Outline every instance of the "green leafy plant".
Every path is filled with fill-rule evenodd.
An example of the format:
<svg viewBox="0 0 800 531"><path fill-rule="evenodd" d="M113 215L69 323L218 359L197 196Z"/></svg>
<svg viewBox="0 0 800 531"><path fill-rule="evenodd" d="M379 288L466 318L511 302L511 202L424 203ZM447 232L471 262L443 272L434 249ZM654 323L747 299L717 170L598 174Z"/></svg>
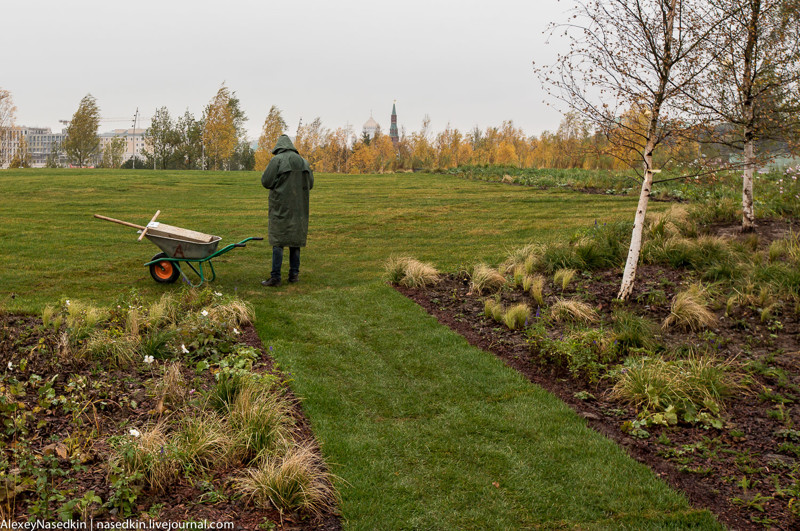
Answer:
<svg viewBox="0 0 800 531"><path fill-rule="evenodd" d="M721 362L709 356L693 356L686 359L668 360L661 357L648 357L632 360L618 372L612 392L612 396L636 407L645 418L658 414L662 415L654 419L657 423L674 424L680 420L690 423L698 422L720 428L722 427L721 415L725 399L741 387L740 376L733 367L732 362Z"/></svg>

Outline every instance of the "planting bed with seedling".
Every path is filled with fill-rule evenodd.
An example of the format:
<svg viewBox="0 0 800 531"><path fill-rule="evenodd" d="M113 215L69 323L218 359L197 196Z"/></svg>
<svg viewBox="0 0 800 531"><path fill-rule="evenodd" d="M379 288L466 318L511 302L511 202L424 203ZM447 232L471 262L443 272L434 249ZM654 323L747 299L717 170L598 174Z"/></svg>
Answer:
<svg viewBox="0 0 800 531"><path fill-rule="evenodd" d="M385 264L390 282L470 342L501 357L509 365L571 404L593 428L611 437L673 485L685 491L694 505L710 508L724 522L736 528L794 528L800 524L800 239L791 220L762 220L755 234L741 235L734 224L710 225L675 207L669 214L651 216L633 297L625 303L616 299L631 229L625 224L597 224L564 243L528 246L499 258L497 265L478 264L446 276L410 258L392 258Z"/></svg>
<svg viewBox="0 0 800 531"><path fill-rule="evenodd" d="M234 522L246 529L339 529L336 492L301 409L251 325L252 309L242 302L211 291L184 290L180 295L169 294L147 305L134 293L123 296L108 308L96 307L74 299L44 308L41 318L0 313L0 519L14 521L121 521L132 519L171 522Z"/></svg>

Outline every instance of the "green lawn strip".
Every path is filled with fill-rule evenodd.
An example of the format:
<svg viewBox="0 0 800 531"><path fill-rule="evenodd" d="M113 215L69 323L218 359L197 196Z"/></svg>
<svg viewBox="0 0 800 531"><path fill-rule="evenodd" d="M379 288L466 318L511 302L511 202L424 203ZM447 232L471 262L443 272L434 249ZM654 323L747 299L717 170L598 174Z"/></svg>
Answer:
<svg viewBox="0 0 800 531"><path fill-rule="evenodd" d="M309 245L302 253L301 283L267 291L257 283L268 275L270 252L267 242L254 242L214 260L219 275L213 289L250 299L257 308L259 334L286 370L290 371L325 453L342 481L343 516L353 529L446 528L503 529L535 526L592 527L685 527L694 522L714 526L710 513L696 512L642 466L625 457L615 445L587 429L565 405L529 383L488 354L471 347L380 281L382 262L391 255L412 255L449 272L478 261L501 262L509 250L529 242L564 238L593 223L628 218L636 205L632 199L565 192L549 192L441 176L417 175L318 175L312 195ZM91 218L95 212L144 225L158 208L162 222L223 236L226 243L266 233L266 192L260 188L257 173L28 170L2 173L0 189L5 205L0 211L0 309L35 312L61 298L86 298L100 305L133 288L150 300L176 287L155 284L142 264L159 251L151 242L137 242L135 230Z"/></svg>
<svg viewBox="0 0 800 531"><path fill-rule="evenodd" d="M655 478L647 468L630 460L616 445L586 427L585 422L555 397L531 384L489 354L469 346L463 338L442 327L418 307L383 284L375 283L348 290L328 290L304 296L275 298L273 305L258 305L258 329L266 339L285 368L293 374L295 390L305 398L304 405L334 472L349 482L341 485L344 515L351 529L419 528L424 529L516 529L560 522L569 527L616 527L628 522L639 528L683 528L697 523L708 529L717 526L708 512L689 509L684 498Z"/></svg>

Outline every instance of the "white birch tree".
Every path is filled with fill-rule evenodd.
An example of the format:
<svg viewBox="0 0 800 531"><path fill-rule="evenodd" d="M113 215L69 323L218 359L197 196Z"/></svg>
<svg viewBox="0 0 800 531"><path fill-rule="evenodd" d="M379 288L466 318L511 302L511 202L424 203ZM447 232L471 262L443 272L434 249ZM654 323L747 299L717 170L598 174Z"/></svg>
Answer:
<svg viewBox="0 0 800 531"><path fill-rule="evenodd" d="M690 126L684 119L677 101L713 58L708 52L709 37L721 21L708 17L712 12L705 1L696 0L592 0L576 2L570 23L555 25L551 33L562 30L570 42L570 53L559 57L554 65L536 70L551 95L559 99L608 138L611 148L608 153L614 156L625 156L629 165L637 171L641 185L628 254L618 298L626 300L633 289L642 243L644 223L654 179L653 155L655 150ZM632 113L643 116L644 120L622 120L623 115Z"/></svg>
<svg viewBox="0 0 800 531"><path fill-rule="evenodd" d="M0 88L0 168L7 164L11 157L10 145L12 140L12 134L15 118L16 108L13 103L13 99L10 91Z"/></svg>
<svg viewBox="0 0 800 531"><path fill-rule="evenodd" d="M800 3L795 0L711 0L717 18L724 18L729 21L715 34L714 49L719 51L719 58L704 74L704 82L695 86L690 98L706 126L701 133L703 141L724 145L741 153L742 181L742 232L752 232L755 226L754 195L753 181L756 168L781 152L775 150L758 153L757 144L768 141L787 142L797 138L800 125Z"/></svg>

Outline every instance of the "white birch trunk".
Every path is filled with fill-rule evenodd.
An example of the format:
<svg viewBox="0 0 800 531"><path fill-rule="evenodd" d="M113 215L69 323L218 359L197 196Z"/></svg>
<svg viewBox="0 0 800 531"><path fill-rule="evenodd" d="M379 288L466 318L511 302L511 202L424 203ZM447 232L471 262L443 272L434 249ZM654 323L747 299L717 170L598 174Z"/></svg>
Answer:
<svg viewBox="0 0 800 531"><path fill-rule="evenodd" d="M745 166L743 174L742 203L742 232L752 232L755 228L755 220L753 200L753 184L755 169L755 153L754 142L751 135L745 135L746 139L744 147L744 160Z"/></svg>
<svg viewBox="0 0 800 531"><path fill-rule="evenodd" d="M647 166L641 190L633 227L630 245L620 290L618 295L618 299L625 300L631 295L634 285L636 273L642 245L645 219L647 208L652 187L653 175L651 168L652 158L648 156Z"/></svg>

